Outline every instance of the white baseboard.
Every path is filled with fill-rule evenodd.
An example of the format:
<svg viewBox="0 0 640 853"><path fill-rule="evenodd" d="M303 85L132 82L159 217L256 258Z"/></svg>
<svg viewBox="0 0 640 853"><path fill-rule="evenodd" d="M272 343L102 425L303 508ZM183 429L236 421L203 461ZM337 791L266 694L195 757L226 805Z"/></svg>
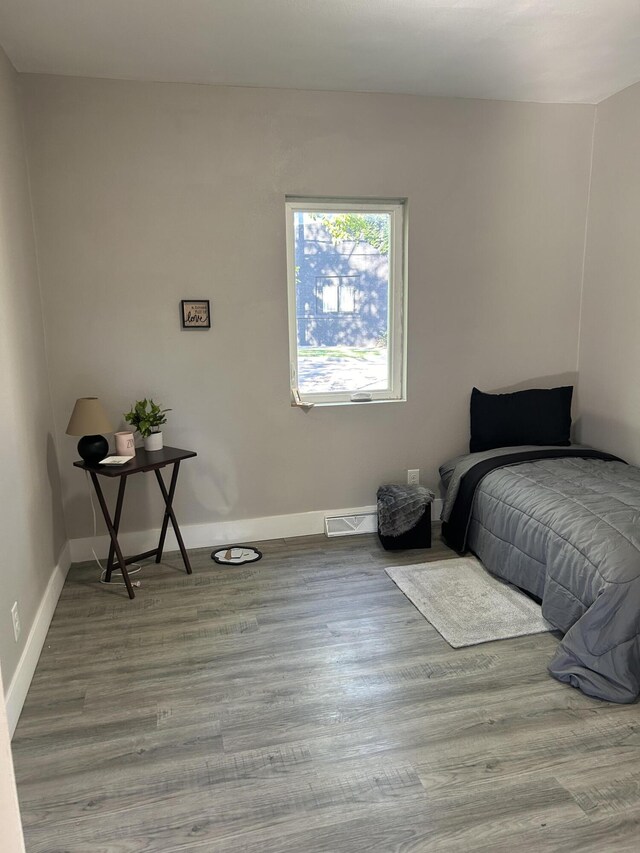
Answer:
<svg viewBox="0 0 640 853"><path fill-rule="evenodd" d="M212 547L225 544L254 542L325 533L325 516L350 515L376 512L376 506L333 509L266 517L180 526L186 548ZM107 558L110 541L108 535L70 540L71 558L72 563L88 561L93 558L92 548L100 559ZM119 538L125 554L141 553L157 546L160 529L122 533ZM170 525L165 546L166 551L177 551L177 543ZM432 504L432 520L438 521L443 503L437 498Z"/></svg>
<svg viewBox="0 0 640 853"><path fill-rule="evenodd" d="M51 621L71 563L71 550L68 542L66 543L53 570L37 611L15 672L8 687L5 698L6 710L10 734L13 735L43 647Z"/></svg>

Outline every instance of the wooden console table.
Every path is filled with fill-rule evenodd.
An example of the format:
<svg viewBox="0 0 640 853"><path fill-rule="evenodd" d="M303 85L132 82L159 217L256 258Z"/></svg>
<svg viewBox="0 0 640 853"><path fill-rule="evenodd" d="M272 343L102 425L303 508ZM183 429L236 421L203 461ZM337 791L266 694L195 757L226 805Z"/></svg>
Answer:
<svg viewBox="0 0 640 853"><path fill-rule="evenodd" d="M105 581L109 582L116 562L122 574L130 599L136 596L126 567L131 563L154 556L156 564L161 562L169 521L172 525L187 573L192 573L188 556L172 506L181 461L198 455L194 452L165 446L162 450L149 452L139 448L131 461L119 466L90 465L82 461L73 462L74 466L88 472L92 480L109 534L111 541L105 577ZM154 471L165 505L165 509L158 546L151 550L125 558L118 541L118 536L127 479L130 475ZM111 518L98 477L103 476L113 479L120 478L119 488L114 516ZM170 483L168 491L161 473L161 468L173 465Z"/></svg>

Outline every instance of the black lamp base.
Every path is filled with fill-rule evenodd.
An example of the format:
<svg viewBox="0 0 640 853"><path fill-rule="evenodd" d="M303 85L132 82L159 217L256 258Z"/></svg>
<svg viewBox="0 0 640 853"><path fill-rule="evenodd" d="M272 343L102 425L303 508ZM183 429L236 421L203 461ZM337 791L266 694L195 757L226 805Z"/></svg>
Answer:
<svg viewBox="0 0 640 853"><path fill-rule="evenodd" d="M77 448L80 456L86 464L96 465L108 455L108 441L101 435L84 436L79 440Z"/></svg>

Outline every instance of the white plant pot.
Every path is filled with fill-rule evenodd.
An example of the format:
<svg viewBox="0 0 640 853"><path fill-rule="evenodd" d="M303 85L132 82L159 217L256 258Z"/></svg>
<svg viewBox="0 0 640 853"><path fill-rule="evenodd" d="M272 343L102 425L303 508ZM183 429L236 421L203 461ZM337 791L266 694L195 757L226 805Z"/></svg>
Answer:
<svg viewBox="0 0 640 853"><path fill-rule="evenodd" d="M149 436L144 438L144 449L147 451L157 451L163 449L163 432L157 432L152 434Z"/></svg>

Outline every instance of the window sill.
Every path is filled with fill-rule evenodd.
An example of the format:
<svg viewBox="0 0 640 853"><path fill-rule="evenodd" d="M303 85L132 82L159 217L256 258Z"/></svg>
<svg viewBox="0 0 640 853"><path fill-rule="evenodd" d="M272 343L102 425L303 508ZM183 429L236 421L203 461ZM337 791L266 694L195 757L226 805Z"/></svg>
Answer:
<svg viewBox="0 0 640 853"><path fill-rule="evenodd" d="M326 401L313 403L309 401L304 401L300 404L294 403L291 404L292 408L300 408L308 411L313 408L340 407L356 407L365 408L373 405L405 403L408 399L405 397L394 399L381 399L356 402L348 400L344 401Z"/></svg>

